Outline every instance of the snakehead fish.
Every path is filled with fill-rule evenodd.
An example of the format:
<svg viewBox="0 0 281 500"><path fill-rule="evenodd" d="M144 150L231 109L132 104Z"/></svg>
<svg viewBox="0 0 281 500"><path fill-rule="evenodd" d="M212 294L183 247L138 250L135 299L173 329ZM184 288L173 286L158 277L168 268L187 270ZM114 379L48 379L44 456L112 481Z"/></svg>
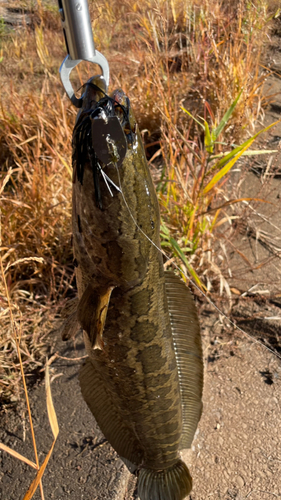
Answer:
<svg viewBox="0 0 281 500"><path fill-rule="evenodd" d="M192 481L188 468L180 458L179 450L190 447L202 410L203 365L199 325L193 300L187 286L172 272L164 272L159 237L160 219L158 203L141 139L129 100L122 90L117 90L110 96L106 95L106 89L102 77L94 77L86 85L82 109L78 113L73 135L73 245L79 302L71 321L77 321L83 329L88 358L81 370L79 378L83 396L106 438L131 470L138 472L138 493L141 500L181 500L191 492Z"/></svg>

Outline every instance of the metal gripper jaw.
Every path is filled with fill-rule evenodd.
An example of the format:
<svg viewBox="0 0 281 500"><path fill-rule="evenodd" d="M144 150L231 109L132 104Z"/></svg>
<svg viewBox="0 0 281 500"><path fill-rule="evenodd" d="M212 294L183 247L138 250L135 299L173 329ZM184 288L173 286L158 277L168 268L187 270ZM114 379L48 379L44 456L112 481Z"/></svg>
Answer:
<svg viewBox="0 0 281 500"><path fill-rule="evenodd" d="M95 50L95 48L87 0L58 0L59 7L66 46L68 54L64 60L60 68L60 74L63 85L68 96L72 102L77 108L81 108L83 100L83 95L81 98L77 98L74 92L70 79L70 73L82 60L87 61L99 65L108 88L109 81L109 66L107 60L102 54Z"/></svg>

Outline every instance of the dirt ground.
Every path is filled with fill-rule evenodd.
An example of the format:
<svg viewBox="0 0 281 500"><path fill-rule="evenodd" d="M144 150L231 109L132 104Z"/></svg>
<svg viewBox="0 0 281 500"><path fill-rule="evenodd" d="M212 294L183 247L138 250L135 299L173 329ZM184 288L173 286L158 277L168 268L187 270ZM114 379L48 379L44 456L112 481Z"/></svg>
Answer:
<svg viewBox="0 0 281 500"><path fill-rule="evenodd" d="M232 311L234 319L254 338L248 338L236 330L206 303L198 306L202 331L205 365L204 410L191 450L182 454L192 472L194 487L188 500L245 500L268 500L281 497L281 363L279 357L256 341L260 341L281 356L280 323L281 294L280 285L281 267L276 249L281 228L278 201L281 196L281 186L276 162L276 174L270 186L274 206L261 209L266 219L261 230L272 235L272 240L254 237L247 227L238 231L235 244L246 257L254 256L256 265L245 273L244 259L235 251L228 264L232 271L231 286L237 290L237 299ZM52 391L60 432L56 445L43 479L45 499L129 500L134 498L134 483L126 468L101 433L81 396L77 375L80 363L73 359L85 355L81 339L74 346L72 342L65 344L52 332L52 353L57 352L67 359L57 359L51 364ZM34 457L25 404L23 403L15 410L7 410L0 415L0 441L34 461ZM0 452L0 498L4 500L21 500L35 474L34 470L4 452ZM47 417L44 383L39 373L37 381L29 391L40 463L50 448L52 436ZM275 101L269 109L264 122L269 123L280 117L281 105L281 63L280 38L273 37L274 48L270 62L275 72L267 86L274 88ZM256 171L249 173L244 184L244 193L262 190L266 169L266 163L258 162ZM276 147L281 139L281 125L269 135L270 148ZM261 223L261 217L257 216L256 227ZM38 500L40 495L38 490L33 498ZM260 262L267 262L267 266L259 267Z"/></svg>
<svg viewBox="0 0 281 500"><path fill-rule="evenodd" d="M220 325L214 325L208 342L206 322L204 320L206 369L205 374L204 407L203 415L191 451L185 455L194 479L194 488L189 500L222 499L226 500L250 498L254 500L281 498L281 444L280 440L281 368L280 360L260 346L230 331L220 331L216 337L215 329L221 330ZM213 318L212 313L209 319Z"/></svg>
<svg viewBox="0 0 281 500"><path fill-rule="evenodd" d="M194 487L189 500L204 500L209 498L229 500L281 498L281 426L280 415L281 393L281 361L266 348L222 325L210 307L202 306L200 313L205 363L204 412L191 450L182 454L192 472ZM74 350L71 342L68 346L57 340L54 334L54 348L70 361L58 359L51 365L52 393L60 430L58 440L43 479L45 499L133 500L133 483L128 485L130 478L126 468L102 435L81 396L77 376L80 362L70 360L84 354L82 342L78 342ZM3 452L0 461L0 498L4 500L21 500L34 476L34 470ZM23 403L17 412L8 411L1 416L0 441L33 460L34 456L25 407ZM52 437L47 416L44 383L40 382L29 392L39 453L41 463L51 445ZM257 338L262 338L269 343L269 338L261 328L256 334ZM275 310L267 310L267 314L276 314ZM38 490L33 498L40 499Z"/></svg>

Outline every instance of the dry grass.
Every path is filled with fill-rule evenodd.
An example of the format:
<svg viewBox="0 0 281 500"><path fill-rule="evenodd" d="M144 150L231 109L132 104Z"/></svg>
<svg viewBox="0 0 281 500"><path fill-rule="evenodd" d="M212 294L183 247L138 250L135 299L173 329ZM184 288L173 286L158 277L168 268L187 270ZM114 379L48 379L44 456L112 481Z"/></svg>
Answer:
<svg viewBox="0 0 281 500"><path fill-rule="evenodd" d="M204 189L214 174L201 128L180 109L182 105L195 116L201 116L215 128L242 88L243 92L232 116L214 149L213 155L229 149L229 145L251 135L264 103L261 91L265 74L260 69L260 57L269 32L270 14L265 0L232 2L208 1L145 0L137 3L114 1L90 2L96 46L109 60L111 71L111 89L119 85L129 94L145 140L148 156L157 184L163 219L164 243L176 260L182 254L188 257L189 266L210 288L216 268L212 252L216 226L224 216L224 209L208 212L209 208L228 201L223 179L207 196L203 196ZM75 110L64 95L57 70L66 53L56 4L38 2L37 8L30 11L31 24L7 33L2 22L0 30L0 53L2 73L0 89L1 232L0 251L15 321L21 321L22 328L21 347L23 364L27 373L41 365L47 333L61 304L73 293L73 272L71 246L71 139ZM10 314L4 287L0 282L1 329L0 380L3 399L19 398L20 371L15 343L11 334ZM74 79L77 88L94 71L90 65L84 63ZM21 3L29 8L29 2Z"/></svg>

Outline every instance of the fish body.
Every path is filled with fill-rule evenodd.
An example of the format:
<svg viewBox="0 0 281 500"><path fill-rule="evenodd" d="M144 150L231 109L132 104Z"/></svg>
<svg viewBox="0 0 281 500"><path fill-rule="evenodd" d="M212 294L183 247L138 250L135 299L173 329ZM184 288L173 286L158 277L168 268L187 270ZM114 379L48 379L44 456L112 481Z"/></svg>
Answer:
<svg viewBox="0 0 281 500"><path fill-rule="evenodd" d="M191 492L192 482L188 469L179 456L179 451L190 446L203 408L201 401L203 378L202 353L198 321L192 298L185 284L171 272L164 272L160 246L160 219L158 203L139 132L127 98L121 90L115 91L111 97L106 96L102 80L96 76L86 87L83 107L77 118L73 139L73 244L79 300L77 311L77 320L83 329L88 358L81 370L79 378L83 396L105 436L132 471L139 470L138 491L141 500L182 500ZM95 120L102 120L105 133L100 139L103 145L107 143L113 161L105 165L97 158L106 155L106 151L94 151L91 133L101 122L91 123ZM106 129L111 130L114 138L115 123L123 129L117 134L123 146L123 132L126 142L124 159L118 163L118 147ZM113 121L117 117L119 123Z"/></svg>

